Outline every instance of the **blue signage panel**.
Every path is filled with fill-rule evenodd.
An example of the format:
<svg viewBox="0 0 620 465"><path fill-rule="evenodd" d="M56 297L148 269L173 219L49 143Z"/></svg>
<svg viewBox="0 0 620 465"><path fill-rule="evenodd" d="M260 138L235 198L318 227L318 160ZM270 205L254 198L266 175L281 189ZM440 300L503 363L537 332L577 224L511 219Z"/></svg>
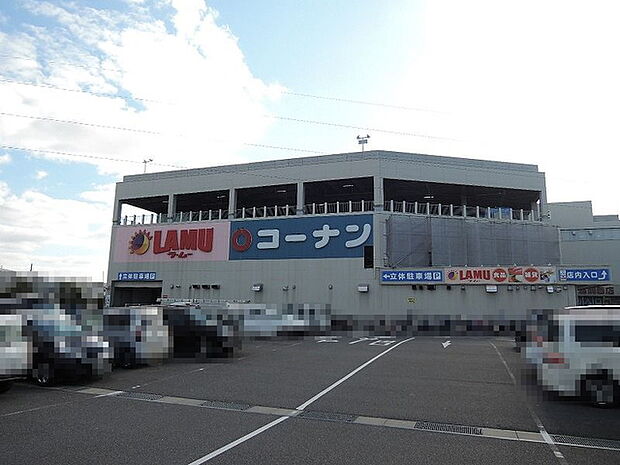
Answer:
<svg viewBox="0 0 620 465"><path fill-rule="evenodd" d="M394 282L399 283L414 283L427 282L438 283L443 282L444 278L443 274L443 270L401 270L389 271L385 270L381 272L381 283L388 283Z"/></svg>
<svg viewBox="0 0 620 465"><path fill-rule="evenodd" d="M362 257L364 245L372 245L373 241L372 227L373 223L372 215L338 215L330 216L238 221L231 222L230 253L230 260L257 259L290 259Z"/></svg>
<svg viewBox="0 0 620 465"><path fill-rule="evenodd" d="M571 269L559 269L559 281L610 281L610 268L575 268Z"/></svg>
<svg viewBox="0 0 620 465"><path fill-rule="evenodd" d="M157 279L156 272L118 272L118 281L149 281Z"/></svg>

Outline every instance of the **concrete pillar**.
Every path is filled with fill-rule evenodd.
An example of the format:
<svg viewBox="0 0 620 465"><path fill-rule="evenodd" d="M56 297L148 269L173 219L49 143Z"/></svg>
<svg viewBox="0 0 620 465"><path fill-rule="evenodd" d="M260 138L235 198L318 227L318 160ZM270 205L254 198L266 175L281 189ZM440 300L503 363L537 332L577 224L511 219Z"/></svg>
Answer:
<svg viewBox="0 0 620 465"><path fill-rule="evenodd" d="M373 176L373 191L374 211L384 211L384 194L383 181L383 177L379 176Z"/></svg>
<svg viewBox="0 0 620 465"><path fill-rule="evenodd" d="M168 210L167 212L168 222L172 222L174 219L176 212L176 195L174 194L169 194L168 197Z"/></svg>
<svg viewBox="0 0 620 465"><path fill-rule="evenodd" d="M235 188L231 188L229 189L228 206L228 217L230 218L234 218L235 216L235 211L237 207L236 189Z"/></svg>
<svg viewBox="0 0 620 465"><path fill-rule="evenodd" d="M121 215L123 203L122 199L114 202L113 219L113 225L117 225L121 224Z"/></svg>
<svg viewBox="0 0 620 465"><path fill-rule="evenodd" d="M538 219L539 219L538 213L539 207L538 202L536 201L532 201L530 207L531 211L531 215L530 219L534 221Z"/></svg>
<svg viewBox="0 0 620 465"><path fill-rule="evenodd" d="M543 182L543 187L539 193L539 199L540 210L542 217L542 221L550 223L550 213L549 208L547 204L546 189L546 180L543 176L542 184Z"/></svg>
<svg viewBox="0 0 620 465"><path fill-rule="evenodd" d="M304 214L303 210L305 201L304 196L304 187L303 182L297 182L296 187L297 185L296 210L296 214L298 215L302 215Z"/></svg>

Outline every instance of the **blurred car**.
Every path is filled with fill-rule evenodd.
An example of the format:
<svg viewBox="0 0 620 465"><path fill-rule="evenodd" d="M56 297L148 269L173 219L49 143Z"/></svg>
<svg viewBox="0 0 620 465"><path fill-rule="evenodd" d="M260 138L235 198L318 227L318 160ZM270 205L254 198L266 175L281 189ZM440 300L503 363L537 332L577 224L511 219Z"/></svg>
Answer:
<svg viewBox="0 0 620 465"><path fill-rule="evenodd" d="M324 305L313 305L309 304L295 305L273 305L253 303L228 303L227 307L229 314L235 314L241 323L241 330L244 336L255 337L273 337L287 335L298 335L321 334L329 329L331 322L327 311Z"/></svg>
<svg viewBox="0 0 620 465"><path fill-rule="evenodd" d="M103 337L100 332L85 327L77 323L76 317L58 308L49 308L45 309L20 309L15 311L25 319L24 334L32 344L33 351L32 358L32 365L29 375L40 385L50 385L60 378L68 378L101 376L111 371L112 356L108 342Z"/></svg>
<svg viewBox="0 0 620 465"><path fill-rule="evenodd" d="M168 327L173 341L173 354L178 357L194 357L198 359L203 359L211 357L231 357L234 351L241 348L241 337L238 318L227 311L222 305L196 304L179 303L165 306L163 310L165 323Z"/></svg>
<svg viewBox="0 0 620 465"><path fill-rule="evenodd" d="M545 390L557 393L561 396L585 396L597 406L610 406L620 403L620 306L586 306L584 307L568 307L554 313L547 324L548 330L548 337L527 346L525 356L528 363L536 365L539 382Z"/></svg>
<svg viewBox="0 0 620 465"><path fill-rule="evenodd" d="M552 328L549 324L550 319L558 309L533 309L528 311L525 319L518 321L515 328L515 348L517 352L521 352L526 347L531 346L532 342L539 341L550 338Z"/></svg>
<svg viewBox="0 0 620 465"><path fill-rule="evenodd" d="M130 307L116 307L103 309L103 335L110 343L116 365L127 367L153 363L163 360L169 355L170 345L168 328L164 323L163 308L159 306L134 306Z"/></svg>
<svg viewBox="0 0 620 465"><path fill-rule="evenodd" d="M0 393L8 391L15 380L25 378L27 371L31 364L31 354L30 345L22 333L22 317L19 315L0 315Z"/></svg>

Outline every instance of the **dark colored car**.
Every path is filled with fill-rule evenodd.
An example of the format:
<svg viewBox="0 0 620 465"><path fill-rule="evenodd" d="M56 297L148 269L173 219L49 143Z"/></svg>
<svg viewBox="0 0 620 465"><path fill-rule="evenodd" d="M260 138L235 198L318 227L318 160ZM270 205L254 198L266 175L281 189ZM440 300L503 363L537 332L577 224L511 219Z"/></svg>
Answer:
<svg viewBox="0 0 620 465"><path fill-rule="evenodd" d="M198 359L203 359L211 357L231 357L235 349L240 349L241 341L238 318L227 314L226 310L218 306L205 306L186 304L164 306L164 320L169 329L173 341L174 355L178 357L194 357Z"/></svg>
<svg viewBox="0 0 620 465"><path fill-rule="evenodd" d="M101 376L111 371L111 364L112 358L109 344L98 331L89 330L77 323L75 316L68 314L61 309L52 309L19 310L25 319L24 334L31 342L33 350L32 359L31 377L40 385L50 385L60 378L69 378Z"/></svg>

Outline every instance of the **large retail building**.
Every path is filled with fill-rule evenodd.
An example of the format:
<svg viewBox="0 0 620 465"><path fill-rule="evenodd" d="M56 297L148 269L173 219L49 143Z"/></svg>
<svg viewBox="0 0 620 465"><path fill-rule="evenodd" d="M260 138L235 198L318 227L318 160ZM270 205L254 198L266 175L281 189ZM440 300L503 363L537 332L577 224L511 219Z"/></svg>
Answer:
<svg viewBox="0 0 620 465"><path fill-rule="evenodd" d="M116 189L109 271L112 305L190 300L197 302L232 302L295 307L307 304L326 306L334 320L354 320L440 317L453 320L503 321L521 318L528 309L560 307L577 303L578 289L584 287L614 287L613 277L620 272L604 261L606 254L590 257L577 254L562 240L572 232L553 224L553 217L571 213L546 202L545 175L532 165L383 151L361 152L126 176ZM125 206L137 207L149 213L125 215Z"/></svg>

